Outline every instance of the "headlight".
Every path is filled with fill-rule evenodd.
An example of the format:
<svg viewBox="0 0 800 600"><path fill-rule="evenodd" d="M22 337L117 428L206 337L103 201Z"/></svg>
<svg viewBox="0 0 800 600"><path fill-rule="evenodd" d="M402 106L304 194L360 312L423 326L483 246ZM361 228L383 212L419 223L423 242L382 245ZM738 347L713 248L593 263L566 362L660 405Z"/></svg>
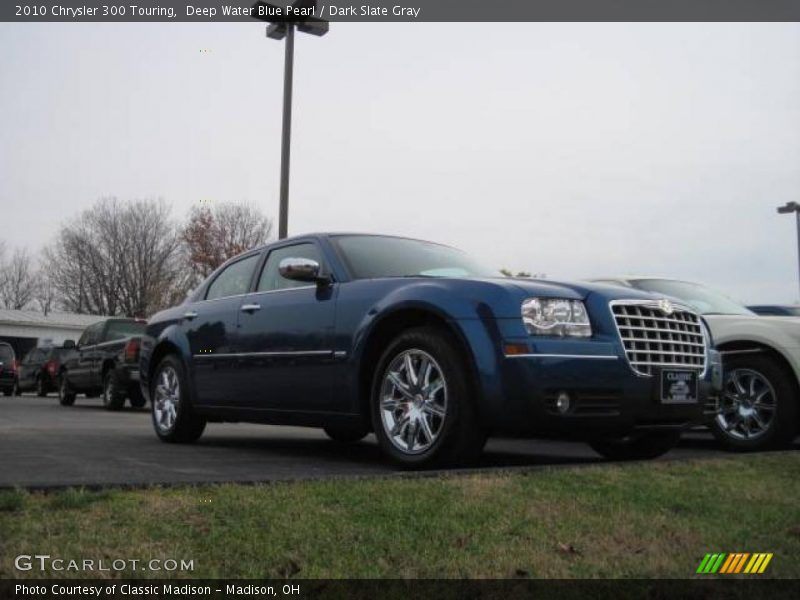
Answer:
<svg viewBox="0 0 800 600"><path fill-rule="evenodd" d="M584 337L590 337L592 333L590 322L583 301L553 298L528 298L522 304L521 311L524 324L529 334L534 335Z"/></svg>

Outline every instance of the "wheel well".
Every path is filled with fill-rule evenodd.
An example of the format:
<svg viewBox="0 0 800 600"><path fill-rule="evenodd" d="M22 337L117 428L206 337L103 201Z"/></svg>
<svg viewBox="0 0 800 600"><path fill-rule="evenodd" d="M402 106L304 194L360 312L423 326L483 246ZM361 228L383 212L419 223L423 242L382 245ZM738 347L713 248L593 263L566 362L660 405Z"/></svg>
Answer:
<svg viewBox="0 0 800 600"><path fill-rule="evenodd" d="M369 402L373 380L378 363L388 344L403 331L416 327L431 327L441 330L452 337L466 362L469 369L469 376L474 378L476 371L473 358L464 340L448 321L435 313L424 309L404 309L391 314L378 323L370 333L360 357L358 375L358 389L359 409L363 418L369 423Z"/></svg>
<svg viewBox="0 0 800 600"><path fill-rule="evenodd" d="M800 403L800 384L796 375L791 365L783 354L772 347L758 342L742 341L734 341L721 344L716 348L723 353L723 370L725 362L725 352L747 353L750 352L770 357L787 375L793 387L796 400Z"/></svg>
<svg viewBox="0 0 800 600"><path fill-rule="evenodd" d="M155 370L164 357L170 354L175 354L180 356L180 352L177 346L176 346L170 342L164 341L159 344L154 350L150 358L148 368L147 381L151 382Z"/></svg>
<svg viewBox="0 0 800 600"><path fill-rule="evenodd" d="M115 363L112 359L108 359L103 362L101 373L101 382L105 385L104 381L105 377L109 370L114 368Z"/></svg>

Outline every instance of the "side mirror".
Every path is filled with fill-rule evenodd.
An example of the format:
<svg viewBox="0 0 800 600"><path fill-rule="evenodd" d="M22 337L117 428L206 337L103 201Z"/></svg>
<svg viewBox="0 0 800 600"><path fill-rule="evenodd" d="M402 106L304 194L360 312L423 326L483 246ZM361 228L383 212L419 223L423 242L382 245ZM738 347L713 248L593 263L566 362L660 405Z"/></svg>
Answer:
<svg viewBox="0 0 800 600"><path fill-rule="evenodd" d="M303 258L290 258L282 259L279 265L279 272L282 277L295 281L324 283L330 280L321 273L321 268L319 263L315 260Z"/></svg>
<svg viewBox="0 0 800 600"><path fill-rule="evenodd" d="M67 349L70 348L75 348L76 344L74 340L68 339L66 340L65 340L63 344L63 348Z"/></svg>

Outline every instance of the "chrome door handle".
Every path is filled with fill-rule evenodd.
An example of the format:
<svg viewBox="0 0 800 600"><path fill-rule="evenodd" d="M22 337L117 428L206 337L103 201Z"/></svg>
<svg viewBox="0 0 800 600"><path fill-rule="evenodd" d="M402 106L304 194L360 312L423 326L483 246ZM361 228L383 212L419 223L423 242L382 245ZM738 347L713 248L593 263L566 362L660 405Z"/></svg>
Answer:
<svg viewBox="0 0 800 600"><path fill-rule="evenodd" d="M241 306L240 310L243 312L251 313L257 311L261 309L261 305L259 304L245 304Z"/></svg>
<svg viewBox="0 0 800 600"><path fill-rule="evenodd" d="M188 320L192 320L198 316L198 313L194 311L189 311L185 313L184 313L183 317Z"/></svg>

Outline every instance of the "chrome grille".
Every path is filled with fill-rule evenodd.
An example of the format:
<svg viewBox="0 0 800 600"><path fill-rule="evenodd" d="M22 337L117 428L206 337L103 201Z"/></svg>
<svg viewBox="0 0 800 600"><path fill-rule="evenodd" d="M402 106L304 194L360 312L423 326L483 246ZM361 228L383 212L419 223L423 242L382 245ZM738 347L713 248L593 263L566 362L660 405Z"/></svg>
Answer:
<svg viewBox="0 0 800 600"><path fill-rule="evenodd" d="M700 319L696 313L685 307L673 304L665 311L660 302L636 301L617 301L611 303L611 308L621 340L624 346L627 358L634 371L641 375L651 376L656 368L686 368L704 371L706 358L706 342Z"/></svg>

